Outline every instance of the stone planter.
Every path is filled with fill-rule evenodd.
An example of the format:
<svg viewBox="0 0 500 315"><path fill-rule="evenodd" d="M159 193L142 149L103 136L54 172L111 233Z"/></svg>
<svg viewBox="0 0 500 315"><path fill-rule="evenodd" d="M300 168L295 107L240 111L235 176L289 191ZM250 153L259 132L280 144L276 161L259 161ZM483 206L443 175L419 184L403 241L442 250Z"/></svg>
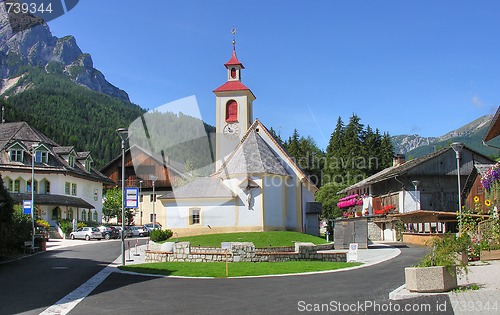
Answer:
<svg viewBox="0 0 500 315"><path fill-rule="evenodd" d="M412 292L444 292L449 291L457 287L456 267L451 268L452 274L451 274L442 266L436 266L434 267L409 267L405 268L406 289Z"/></svg>
<svg viewBox="0 0 500 315"><path fill-rule="evenodd" d="M481 250L480 254L480 258L482 261L495 260L500 260L500 250Z"/></svg>

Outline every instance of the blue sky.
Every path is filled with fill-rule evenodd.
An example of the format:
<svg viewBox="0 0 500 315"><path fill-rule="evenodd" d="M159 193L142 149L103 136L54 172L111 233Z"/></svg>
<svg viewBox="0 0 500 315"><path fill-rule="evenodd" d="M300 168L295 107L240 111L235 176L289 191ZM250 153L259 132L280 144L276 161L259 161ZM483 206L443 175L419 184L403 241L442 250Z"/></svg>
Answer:
<svg viewBox="0 0 500 315"><path fill-rule="evenodd" d="M353 112L360 117L362 123L394 135L415 133L424 136L440 136L484 115L493 114L500 104L500 1L335 1L331 0L269 1L154 1L82 0L72 11L48 23L54 36L74 35L81 50L91 54L96 68L103 72L108 81L126 91L133 102L148 110L187 96L196 95L203 119L210 124L215 124L215 97L212 91L226 81L226 70L223 65L230 58L232 49L230 31L234 24L238 31L236 37L238 58L244 64L243 83L251 89L258 99L254 103L254 117L288 137L295 127L303 136L311 135L324 150L339 115L346 124Z"/></svg>

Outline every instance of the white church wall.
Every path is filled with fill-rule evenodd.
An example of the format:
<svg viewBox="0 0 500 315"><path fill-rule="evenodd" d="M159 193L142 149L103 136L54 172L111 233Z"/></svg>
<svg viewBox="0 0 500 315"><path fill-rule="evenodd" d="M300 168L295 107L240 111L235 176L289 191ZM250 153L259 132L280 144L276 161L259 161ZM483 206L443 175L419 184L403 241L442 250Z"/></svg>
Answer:
<svg viewBox="0 0 500 315"><path fill-rule="evenodd" d="M262 226L262 192L261 188L258 188L251 190L250 207L248 204L248 197L247 192L240 187L241 182L247 179L246 175L245 177L240 177L228 179L222 182L231 189L238 197L237 201L238 209L238 226ZM259 187L262 187L262 180L257 177L250 177Z"/></svg>
<svg viewBox="0 0 500 315"><path fill-rule="evenodd" d="M283 210L282 203L283 187L282 189L283 181L283 176L265 176L264 179L264 222L266 227L283 227Z"/></svg>

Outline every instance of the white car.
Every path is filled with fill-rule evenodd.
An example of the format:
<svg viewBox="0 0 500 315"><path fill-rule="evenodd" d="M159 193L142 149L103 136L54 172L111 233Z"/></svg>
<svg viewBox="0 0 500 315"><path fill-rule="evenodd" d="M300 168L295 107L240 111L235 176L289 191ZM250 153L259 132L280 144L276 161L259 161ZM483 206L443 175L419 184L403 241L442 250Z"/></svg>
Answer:
<svg viewBox="0 0 500 315"><path fill-rule="evenodd" d="M132 230L133 236L138 236L140 237L149 235L148 229L146 227L142 226L130 226L131 230Z"/></svg>
<svg viewBox="0 0 500 315"><path fill-rule="evenodd" d="M98 228L92 227L85 227L77 229L77 230L70 233L70 237L72 240L77 239L83 239L87 240L94 239L100 240L103 238L101 233Z"/></svg>

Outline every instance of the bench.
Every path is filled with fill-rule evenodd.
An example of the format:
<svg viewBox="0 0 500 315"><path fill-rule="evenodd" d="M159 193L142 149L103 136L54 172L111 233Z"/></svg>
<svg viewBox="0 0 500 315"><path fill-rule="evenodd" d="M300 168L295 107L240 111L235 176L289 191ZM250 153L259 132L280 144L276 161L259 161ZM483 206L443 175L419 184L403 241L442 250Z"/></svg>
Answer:
<svg viewBox="0 0 500 315"><path fill-rule="evenodd" d="M25 241L24 244L24 252L27 253L33 254L38 248L39 247L32 247L32 242L30 241Z"/></svg>

